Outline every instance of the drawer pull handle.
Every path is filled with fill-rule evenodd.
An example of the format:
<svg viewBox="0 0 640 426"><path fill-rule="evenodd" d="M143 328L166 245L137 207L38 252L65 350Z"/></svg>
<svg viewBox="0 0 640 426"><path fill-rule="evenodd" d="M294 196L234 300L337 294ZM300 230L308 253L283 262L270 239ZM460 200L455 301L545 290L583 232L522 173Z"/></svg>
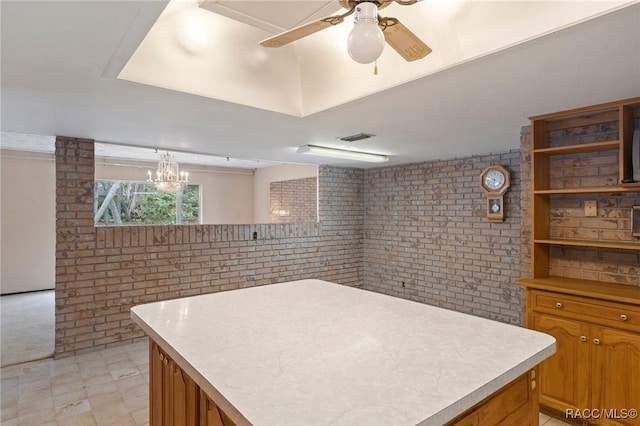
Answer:
<svg viewBox="0 0 640 426"><path fill-rule="evenodd" d="M587 341L587 337L583 335L583 336L580 337L580 339L582 342L586 342Z"/></svg>
<svg viewBox="0 0 640 426"><path fill-rule="evenodd" d="M531 390L535 390L536 388L536 380L532 380L531 383Z"/></svg>
<svg viewBox="0 0 640 426"><path fill-rule="evenodd" d="M160 353L159 357L161 361L165 358L164 357L162 353Z"/></svg>
<svg viewBox="0 0 640 426"><path fill-rule="evenodd" d="M558 308L559 309L563 307L563 304L561 302L557 302L555 305L557 309Z"/></svg>
<svg viewBox="0 0 640 426"><path fill-rule="evenodd" d="M600 340L596 338L596 339L593 340L593 343L597 345L601 344L600 343Z"/></svg>
<svg viewBox="0 0 640 426"><path fill-rule="evenodd" d="M164 365L167 365L168 364L168 360L165 356L164 361Z"/></svg>
<svg viewBox="0 0 640 426"><path fill-rule="evenodd" d="M628 317L624 314L621 314L620 316L620 320L625 321L627 321Z"/></svg>

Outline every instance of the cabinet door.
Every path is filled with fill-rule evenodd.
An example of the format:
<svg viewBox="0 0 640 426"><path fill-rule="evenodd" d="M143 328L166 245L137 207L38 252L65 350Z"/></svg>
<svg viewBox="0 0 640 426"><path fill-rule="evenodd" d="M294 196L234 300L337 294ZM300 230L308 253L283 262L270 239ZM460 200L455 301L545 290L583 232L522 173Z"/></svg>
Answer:
<svg viewBox="0 0 640 426"><path fill-rule="evenodd" d="M163 426L162 408L163 406L163 389L167 385L163 383L163 365L164 355L153 341L149 342L150 353L150 426Z"/></svg>
<svg viewBox="0 0 640 426"><path fill-rule="evenodd" d="M170 362L172 373L171 384L172 424L176 426L184 425L191 426L197 426L198 404L199 395L194 381L173 361Z"/></svg>
<svg viewBox="0 0 640 426"><path fill-rule="evenodd" d="M631 409L640 410L640 335L618 330L594 326L591 341L593 349L594 363L593 379L592 386L593 394L591 407L611 411L600 419L600 424L611 425L629 425L640 426L640 418L626 418L625 411Z"/></svg>
<svg viewBox="0 0 640 426"><path fill-rule="evenodd" d="M199 412L200 422L200 426L236 426L201 389L200 391L200 408Z"/></svg>
<svg viewBox="0 0 640 426"><path fill-rule="evenodd" d="M580 322L534 313L532 317L533 321L532 328L550 335L556 339L556 353L540 364L539 375L540 403L547 406L563 412L568 408L589 407L590 364L589 353L589 326Z"/></svg>

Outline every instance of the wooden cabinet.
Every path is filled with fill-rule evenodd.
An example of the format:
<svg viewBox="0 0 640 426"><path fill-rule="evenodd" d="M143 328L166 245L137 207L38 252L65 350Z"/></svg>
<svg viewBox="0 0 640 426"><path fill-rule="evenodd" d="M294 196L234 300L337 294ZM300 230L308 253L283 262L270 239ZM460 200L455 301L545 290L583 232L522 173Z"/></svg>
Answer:
<svg viewBox="0 0 640 426"><path fill-rule="evenodd" d="M540 378L539 377L540 403L557 410L563 411L569 407L589 407L589 347L584 336L588 334L586 325L578 322L546 315L534 314L529 328L546 333L556 338L556 353L539 366Z"/></svg>
<svg viewBox="0 0 640 426"><path fill-rule="evenodd" d="M201 390L200 391L200 421L199 426L234 426L234 424L222 410Z"/></svg>
<svg viewBox="0 0 640 426"><path fill-rule="evenodd" d="M216 404L185 372L182 368L163 351L154 340L149 339L150 355L150 426L235 426L234 422ZM536 370L531 370L488 397L447 424L447 426L496 425L509 426L513 425L538 426L538 394L536 388Z"/></svg>
<svg viewBox="0 0 640 426"><path fill-rule="evenodd" d="M631 234L631 208L640 204L640 182L632 182L632 145L634 132L640 132L640 97L613 102L531 117L531 276L518 282L527 288L527 327L553 335L557 341L557 353L540 365L540 404L564 413L566 409L640 409L640 240ZM590 420L590 422L609 425L640 425L639 419L608 419Z"/></svg>
<svg viewBox="0 0 640 426"><path fill-rule="evenodd" d="M620 413L625 409L633 408L637 410L640 405L640 335L624 331L601 327L592 327L591 341L595 344L592 347L592 403L594 407L603 407L613 409ZM602 423L616 425L640 425L640 419L613 419Z"/></svg>
<svg viewBox="0 0 640 426"><path fill-rule="evenodd" d="M540 404L565 414L566 410L602 410L596 417L590 419L588 423L622 426L640 426L640 419L626 416L627 410L640 408L640 289L613 284L601 285L598 291L598 297L586 296L587 290L573 288L569 282L558 282L554 284L531 281L527 291L527 324L530 328L550 334L556 338L557 352L539 365ZM608 410L608 414L602 414L603 410Z"/></svg>
<svg viewBox="0 0 640 426"><path fill-rule="evenodd" d="M536 387L536 369L519 377L457 418L444 426L468 426L497 425L508 426L512 425L527 426L537 426L539 421L538 406Z"/></svg>
<svg viewBox="0 0 640 426"><path fill-rule="evenodd" d="M190 377L154 342L150 340L150 424L154 426L172 426L199 425L200 409L200 389Z"/></svg>

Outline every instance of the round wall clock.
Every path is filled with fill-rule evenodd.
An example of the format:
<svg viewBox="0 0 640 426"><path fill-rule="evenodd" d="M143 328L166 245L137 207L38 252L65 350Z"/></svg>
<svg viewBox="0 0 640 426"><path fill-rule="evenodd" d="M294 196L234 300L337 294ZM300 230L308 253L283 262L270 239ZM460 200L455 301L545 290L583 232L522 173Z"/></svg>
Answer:
<svg viewBox="0 0 640 426"><path fill-rule="evenodd" d="M486 168L482 173L480 177L481 186L487 197L487 218L492 221L504 221L504 201L503 196L510 186L510 174L507 169L499 165L494 165Z"/></svg>
<svg viewBox="0 0 640 426"><path fill-rule="evenodd" d="M504 167L497 165L485 168L481 175L481 185L484 191L491 194L504 194L510 185L510 174Z"/></svg>

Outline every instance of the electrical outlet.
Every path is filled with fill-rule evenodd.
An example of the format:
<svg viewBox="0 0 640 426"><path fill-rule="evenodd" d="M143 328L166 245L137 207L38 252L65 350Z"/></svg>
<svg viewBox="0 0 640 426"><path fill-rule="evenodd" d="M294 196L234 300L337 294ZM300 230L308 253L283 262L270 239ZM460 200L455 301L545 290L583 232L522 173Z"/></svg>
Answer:
<svg viewBox="0 0 640 426"><path fill-rule="evenodd" d="M585 201L584 206L585 212L585 216L588 217L596 217L597 215L597 202L594 200L590 201Z"/></svg>

